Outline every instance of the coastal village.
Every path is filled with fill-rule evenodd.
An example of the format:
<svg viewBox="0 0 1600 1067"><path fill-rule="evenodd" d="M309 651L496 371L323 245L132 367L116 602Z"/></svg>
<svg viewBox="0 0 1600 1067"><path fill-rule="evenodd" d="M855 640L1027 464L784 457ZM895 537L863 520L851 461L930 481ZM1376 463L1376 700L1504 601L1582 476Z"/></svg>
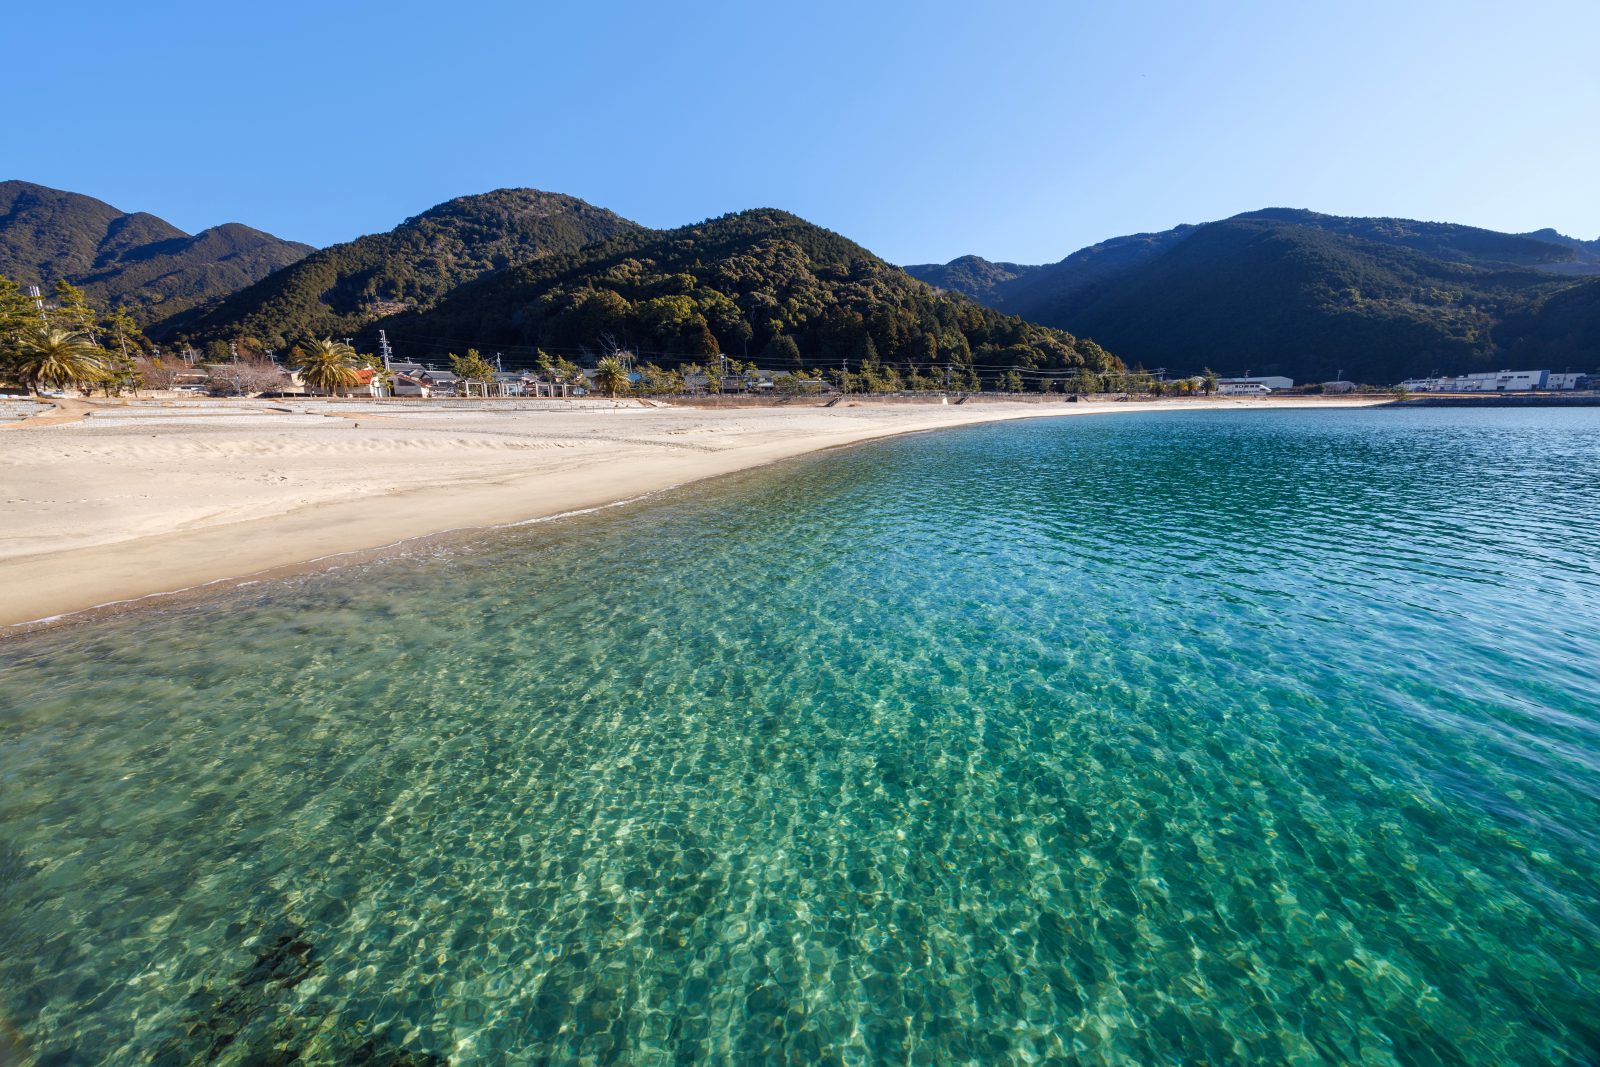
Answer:
<svg viewBox="0 0 1600 1067"><path fill-rule="evenodd" d="M201 396L213 397L420 399L576 398L604 394L595 368L578 368L568 377L532 370L498 370L484 378L466 378L452 370L416 362L393 362L381 367L356 367L350 384L326 387L309 384L297 368L259 359L221 363L193 362L188 369L152 376L156 383L132 391L157 400ZM1386 390L1345 380L1298 385L1286 376L1189 377L1111 382L1093 394L1208 395L1239 397L1372 394L1576 394L1600 392L1600 372L1555 372L1547 370L1506 370L1408 379ZM833 394L849 391L834 380L753 366L738 373L714 374L696 370L668 383L652 382L644 372L629 370L625 392L646 395L779 397L802 393ZM39 395L45 398L95 395L95 382L44 383ZM1021 392L997 389L972 391L1021 396ZM893 395L912 395L899 389Z"/></svg>
<svg viewBox="0 0 1600 1067"><path fill-rule="evenodd" d="M226 360L208 359L190 347L165 357L158 347L125 362L120 378L110 369L113 359L95 359L93 341L84 347L76 377L69 362L30 378L14 373L11 393L0 380L0 398L33 395L43 399L123 395L171 400L192 397L439 399L573 398L625 394L692 397L725 396L769 397L866 392L904 396L921 393L1023 395L1026 389L1002 376L975 389L937 390L876 389L846 368L831 374L770 368L719 354L706 358L713 371L697 363L667 370L648 363L640 369L632 352L589 357L594 367L540 355L540 367L507 370L499 352L491 363L470 348L465 358L449 355L450 367L392 359L387 338L379 333L380 355L360 355L346 342L320 342L336 349L344 365L334 380L306 373L297 350L286 363L271 352L242 356L234 345ZM1412 378L1386 388L1342 379L1306 384L1282 375L1221 376L1209 373L1176 378L1141 370L1090 377L1061 375L1041 382L1036 392L1079 395L1251 397L1374 394L1576 394L1600 391L1600 371L1507 370ZM607 379L606 363L618 365Z"/></svg>

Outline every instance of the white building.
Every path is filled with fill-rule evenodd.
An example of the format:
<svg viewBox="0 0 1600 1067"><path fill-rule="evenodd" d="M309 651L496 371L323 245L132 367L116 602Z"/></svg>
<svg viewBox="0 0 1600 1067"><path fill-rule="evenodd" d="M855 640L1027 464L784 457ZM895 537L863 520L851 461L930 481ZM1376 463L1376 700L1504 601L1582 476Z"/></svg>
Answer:
<svg viewBox="0 0 1600 1067"><path fill-rule="evenodd" d="M1580 372L1572 372L1568 373L1552 373L1548 374L1545 388L1553 390L1571 390L1579 388L1582 380L1591 376Z"/></svg>
<svg viewBox="0 0 1600 1067"><path fill-rule="evenodd" d="M1544 370L1528 371L1514 371L1507 370L1455 376L1415 379L1401 383L1402 387L1413 392L1482 393L1528 391L1549 388L1549 372ZM1557 388L1574 388L1569 385Z"/></svg>
<svg viewBox="0 0 1600 1067"><path fill-rule="evenodd" d="M1217 383L1219 395L1265 395L1274 391L1289 389L1294 386L1294 379L1282 376L1259 376L1251 377L1219 378Z"/></svg>

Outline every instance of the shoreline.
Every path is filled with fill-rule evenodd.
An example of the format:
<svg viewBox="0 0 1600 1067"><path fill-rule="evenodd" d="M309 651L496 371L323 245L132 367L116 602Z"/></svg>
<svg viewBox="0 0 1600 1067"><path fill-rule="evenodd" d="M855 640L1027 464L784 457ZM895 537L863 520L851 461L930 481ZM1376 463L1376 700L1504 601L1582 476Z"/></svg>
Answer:
<svg viewBox="0 0 1600 1067"><path fill-rule="evenodd" d="M398 405L168 402L86 404L77 418L8 427L0 469L9 529L0 532L0 639L84 619L372 559L425 539L550 520L641 500L683 485L823 451L911 433L1021 419L1149 412L1371 407L1388 400L1224 398L1140 402L879 405L865 398L842 407L701 408L601 402L486 411Z"/></svg>

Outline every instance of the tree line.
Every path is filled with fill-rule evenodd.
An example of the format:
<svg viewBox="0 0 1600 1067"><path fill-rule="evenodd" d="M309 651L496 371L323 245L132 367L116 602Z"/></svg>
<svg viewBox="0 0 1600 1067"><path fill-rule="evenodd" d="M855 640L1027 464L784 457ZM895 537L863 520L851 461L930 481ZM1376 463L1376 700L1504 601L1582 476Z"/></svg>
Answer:
<svg viewBox="0 0 1600 1067"><path fill-rule="evenodd" d="M122 304L106 309L93 306L79 288L64 280L57 282L49 300L28 295L16 281L0 275L0 382L38 393L51 389L118 396L143 389L169 390L196 371L195 362L161 354ZM244 395L290 388L290 371L246 340L246 345L210 342L201 357L210 388ZM330 393L351 389L364 380L363 370L385 375L380 359L360 354L345 341L309 338L292 347L288 359L306 386Z"/></svg>

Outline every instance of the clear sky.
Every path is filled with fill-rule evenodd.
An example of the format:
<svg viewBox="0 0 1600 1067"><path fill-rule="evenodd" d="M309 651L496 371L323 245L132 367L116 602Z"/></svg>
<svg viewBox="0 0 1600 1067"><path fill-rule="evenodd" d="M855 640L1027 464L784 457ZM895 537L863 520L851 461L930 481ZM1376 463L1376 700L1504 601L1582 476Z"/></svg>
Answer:
<svg viewBox="0 0 1600 1067"><path fill-rule="evenodd" d="M232 220L320 246L388 227L445 199L507 185L571 193L650 226L669 227L748 207L778 206L840 231L894 262L942 261L969 252L1020 262L1048 262L1099 239L1273 206L1451 221L1515 231L1551 226L1578 237L1600 238L1600 0L1304 3L1091 2L521 3L94 2L34 6L7 18L5 86L11 119L0 174L94 195L125 210L148 210L189 231Z"/></svg>

